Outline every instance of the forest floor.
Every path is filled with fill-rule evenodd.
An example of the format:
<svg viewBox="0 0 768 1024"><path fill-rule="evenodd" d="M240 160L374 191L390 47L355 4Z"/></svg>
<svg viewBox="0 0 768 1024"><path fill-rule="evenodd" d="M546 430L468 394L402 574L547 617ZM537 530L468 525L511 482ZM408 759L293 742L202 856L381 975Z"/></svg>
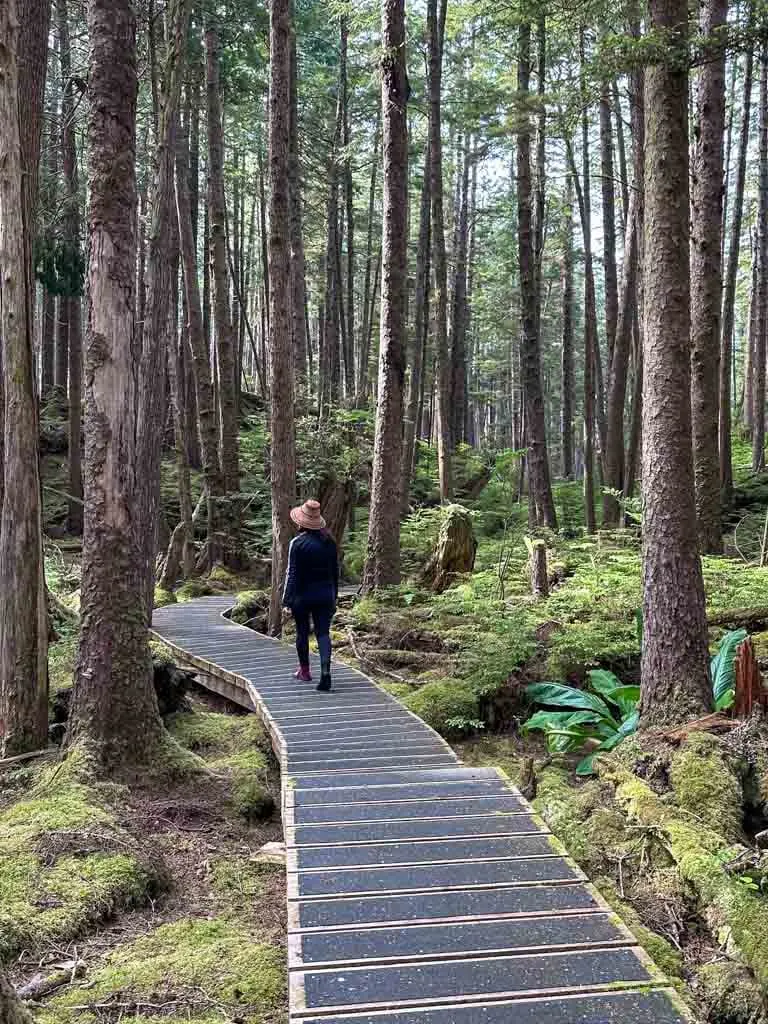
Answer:
<svg viewBox="0 0 768 1024"><path fill-rule="evenodd" d="M286 1019L285 884L284 865L258 853L266 843L282 841L279 817L279 772L256 716L238 715L202 695L192 696L185 709L166 719L169 735L167 755L151 777L129 787L94 782L88 769L79 759L17 768L0 773L0 958L37 1019L44 1024L104 1024L128 1018L144 1024L161 1019L191 1020L203 1024L244 1019L255 1024L276 1024ZM65 669L59 658L59 680Z"/></svg>
<svg viewBox="0 0 768 1024"><path fill-rule="evenodd" d="M503 457L469 507L478 544L475 570L436 595L420 576L437 538L442 514L434 502L435 471L429 451L422 451L415 489L423 506L402 524L403 584L374 598L343 597L333 634L338 656L359 666L451 741L467 763L498 765L526 788L537 809L690 1003L698 1020L714 1024L768 1024L768 857L756 848L755 835L768 827L768 734L759 720L721 734L695 732L674 742L659 736L630 737L585 780L574 772L579 755L551 755L540 736L521 731L532 710L524 695L527 684L544 680L583 686L594 668L611 670L625 685L639 681L641 581L638 529L585 536L579 484L556 485L560 533L546 534L551 594L542 600L530 594L525 509L514 501L514 475ZM161 1019L270 1024L286 1018L284 870L253 859L262 844L281 835L273 805L280 779L257 721L202 702L198 695L189 709L167 719L172 745L155 778L131 789L94 784L85 765L37 765L0 776L0 958L17 984L37 986L35 1017L43 1024L110 1023L128 1015L153 1024ZM768 478L750 478L745 466L749 454L736 447L737 500L727 526L727 556L703 559L713 650L739 610L758 609L749 629L763 670L768 658L768 570L753 564L768 503ZM63 457L55 452L45 457L49 585L76 610L80 556L77 542L61 534ZM252 419L242 436L244 491L252 493L244 517L246 540L258 560L270 551L263 423ZM258 628L265 608L263 561L254 579L233 579L221 570L162 599L181 600L211 592L240 592L238 617ZM367 534L364 486L343 556L347 580L359 579ZM75 640L66 626L50 655L53 693L71 684ZM170 463L163 470L166 526L174 526L175 478ZM481 472L480 459L464 453L457 468L459 485ZM312 450L334 451L333 443L315 436ZM46 996L44 977L66 983Z"/></svg>

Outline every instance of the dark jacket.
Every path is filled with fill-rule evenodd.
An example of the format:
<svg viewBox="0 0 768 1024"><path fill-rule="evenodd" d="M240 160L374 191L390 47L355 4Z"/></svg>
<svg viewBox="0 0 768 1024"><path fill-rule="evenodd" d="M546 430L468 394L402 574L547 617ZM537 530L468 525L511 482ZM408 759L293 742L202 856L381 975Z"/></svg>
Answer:
<svg viewBox="0 0 768 1024"><path fill-rule="evenodd" d="M332 537L325 531L302 530L290 543L288 565L283 596L283 606L293 608L298 604L312 605L335 604L337 599L339 580L338 558L336 545Z"/></svg>

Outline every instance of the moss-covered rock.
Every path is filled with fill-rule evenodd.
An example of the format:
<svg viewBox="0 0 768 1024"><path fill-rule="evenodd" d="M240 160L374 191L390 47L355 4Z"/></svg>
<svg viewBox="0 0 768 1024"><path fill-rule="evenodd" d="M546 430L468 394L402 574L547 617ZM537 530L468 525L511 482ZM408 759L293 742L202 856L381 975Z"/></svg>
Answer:
<svg viewBox="0 0 768 1024"><path fill-rule="evenodd" d="M51 1024L81 1024L84 1016L79 1008L114 1002L157 1005L171 999L176 1000L201 1016L198 1020L222 1020L221 1016L210 1016L211 1003L223 1010L227 1019L239 1019L254 1024L273 1020L285 997L285 959L283 950L259 940L242 926L220 919L185 919L159 927L113 953L105 964L86 978L84 985L73 988L49 1002L46 1015Z"/></svg>
<svg viewBox="0 0 768 1024"><path fill-rule="evenodd" d="M446 736L454 736L469 732L476 727L479 717L479 707L478 698L469 683L458 680L444 680L428 683L404 699L405 705L435 730Z"/></svg>
<svg viewBox="0 0 768 1024"><path fill-rule="evenodd" d="M52 939L68 940L76 936L87 923L107 916L118 907L140 903L158 883L158 876L127 835L121 832L105 800L88 781L87 765L77 751L67 761L44 768L26 795L0 813L0 963L24 947L33 949Z"/></svg>
<svg viewBox="0 0 768 1024"><path fill-rule="evenodd" d="M241 591L237 596L235 603L228 616L231 620L242 625L247 625L258 632L266 632L269 614L270 596L266 591L251 591Z"/></svg>
<svg viewBox="0 0 768 1024"><path fill-rule="evenodd" d="M211 596L216 593L216 589L204 578L187 580L175 593L178 602L184 602L207 596Z"/></svg>
<svg viewBox="0 0 768 1024"><path fill-rule="evenodd" d="M721 834L730 842L739 842L743 837L742 821L744 796L740 779L721 739L708 733L692 733L672 759L670 771L670 780L677 804L700 820L710 829Z"/></svg>
<svg viewBox="0 0 768 1024"><path fill-rule="evenodd" d="M212 763L211 767L215 770L227 772L231 779L231 802L235 811L248 821L262 821L271 817L275 809L275 800L268 787L268 780L265 757L260 751L253 749L235 753Z"/></svg>
<svg viewBox="0 0 768 1024"><path fill-rule="evenodd" d="M210 712L195 711L194 713L179 713L169 718L166 724L171 736L184 747L207 758L220 758L233 753L255 749L267 754L271 748L267 734L259 718L255 714L233 715Z"/></svg>
<svg viewBox="0 0 768 1024"><path fill-rule="evenodd" d="M768 1015L760 989L751 973L740 965L727 959L704 965L697 970L694 987L698 1003L710 1024L768 1024Z"/></svg>
<svg viewBox="0 0 768 1024"><path fill-rule="evenodd" d="M154 591L154 608L160 608L177 603L177 598L175 593L157 586Z"/></svg>

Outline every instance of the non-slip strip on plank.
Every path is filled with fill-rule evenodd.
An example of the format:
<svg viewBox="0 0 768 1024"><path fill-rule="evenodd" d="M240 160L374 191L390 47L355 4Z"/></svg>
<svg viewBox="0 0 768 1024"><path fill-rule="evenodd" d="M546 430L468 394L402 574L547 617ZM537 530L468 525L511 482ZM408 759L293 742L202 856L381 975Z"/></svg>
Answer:
<svg viewBox="0 0 768 1024"><path fill-rule="evenodd" d="M525 801L497 770L464 766L440 736L361 673L346 666L335 666L335 690L328 696L294 679L295 657L290 648L222 618L232 599L210 598L158 610L154 629L180 660L198 671L202 683L261 715L282 768L282 806L288 858L288 931L291 1021L295 1024L582 1024L682 1024L685 1018L654 967Z"/></svg>

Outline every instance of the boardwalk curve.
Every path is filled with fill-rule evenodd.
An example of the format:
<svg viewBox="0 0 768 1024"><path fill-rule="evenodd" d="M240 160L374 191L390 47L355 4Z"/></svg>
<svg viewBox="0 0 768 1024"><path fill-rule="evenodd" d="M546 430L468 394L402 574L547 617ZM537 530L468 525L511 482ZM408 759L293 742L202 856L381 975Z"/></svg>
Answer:
<svg viewBox="0 0 768 1024"><path fill-rule="evenodd" d="M253 709L264 720L281 766L283 823L287 848L288 948L291 1023L296 1024L664 1024L681 1024L687 1017L662 976L518 792L498 769L465 767L444 740L361 673L336 662L333 693L321 694L292 678L295 657L289 648L223 618L231 598L205 598L156 610L153 629L182 662L195 668L203 684Z"/></svg>

